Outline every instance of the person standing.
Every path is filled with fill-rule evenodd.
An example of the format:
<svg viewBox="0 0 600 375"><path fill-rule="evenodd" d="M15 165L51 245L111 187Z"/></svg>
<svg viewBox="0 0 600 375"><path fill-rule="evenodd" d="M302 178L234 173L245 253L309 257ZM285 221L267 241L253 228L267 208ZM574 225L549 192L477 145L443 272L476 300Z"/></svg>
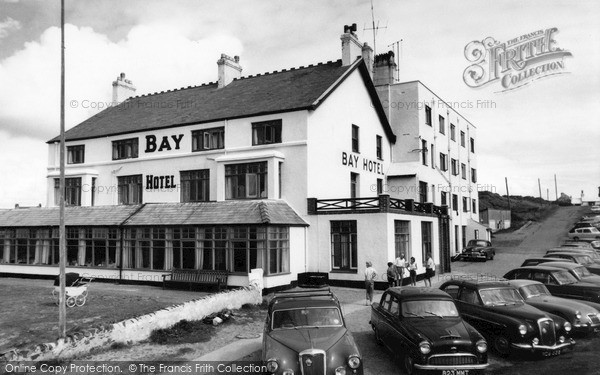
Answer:
<svg viewBox="0 0 600 375"><path fill-rule="evenodd" d="M401 255L395 259L396 275L396 285L398 286L402 286L402 282L404 277L404 271L406 267L406 263L405 254L401 252Z"/></svg>
<svg viewBox="0 0 600 375"><path fill-rule="evenodd" d="M410 277L411 286L416 286L417 272L417 265L416 261L414 257L411 257L410 260L409 266L408 266Z"/></svg>
<svg viewBox="0 0 600 375"><path fill-rule="evenodd" d="M377 278L377 271L372 267L372 263L370 261L366 261L366 268L364 272L365 277L366 297L366 304L367 306L372 303L375 279Z"/></svg>
<svg viewBox="0 0 600 375"><path fill-rule="evenodd" d="M426 270L425 274L425 278L424 282L426 287L428 282L430 287L431 287L431 279L435 274L435 264L432 258L431 253L427 253L425 265Z"/></svg>
<svg viewBox="0 0 600 375"><path fill-rule="evenodd" d="M396 276L396 270L393 262L389 262L387 263L388 267L387 272L387 277L388 285L390 288L395 286Z"/></svg>

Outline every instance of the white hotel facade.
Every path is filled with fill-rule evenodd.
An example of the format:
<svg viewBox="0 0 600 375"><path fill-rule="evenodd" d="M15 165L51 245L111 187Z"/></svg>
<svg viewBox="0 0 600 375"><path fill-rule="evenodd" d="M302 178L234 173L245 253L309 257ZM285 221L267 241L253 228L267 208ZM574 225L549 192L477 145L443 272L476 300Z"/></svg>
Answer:
<svg viewBox="0 0 600 375"><path fill-rule="evenodd" d="M463 245L462 227L476 216L476 191L444 196L434 185L472 186L471 173L466 180L443 169L441 158L448 145L447 164L455 159L468 170L476 170L475 154L468 150L470 139L475 139L474 127L454 111L446 118L447 134L438 134L439 124L427 124L425 107L397 115L385 101L438 98L418 82L385 85L373 83L373 59L371 47L361 44L349 28L345 28L342 38L342 60L241 78L239 59L223 55L218 62L219 82L130 98L134 86L122 74L113 84L115 102L127 99L85 121L66 132L67 272L126 282L157 282L173 268L229 270L229 286L247 285L250 269L263 268L266 289L285 287L313 274L328 278L330 284L362 286L364 263L370 260L381 273L401 251L422 265L427 251L432 253L440 272L449 271L451 252ZM59 137L48 141L47 207L0 211L0 275L56 276L58 272L58 213ZM465 130L467 147L452 147L450 124L455 125L457 138ZM426 195L414 189L392 190L390 186L421 186L428 184ZM451 202L468 200L467 212ZM387 68L375 65L375 80Z"/></svg>

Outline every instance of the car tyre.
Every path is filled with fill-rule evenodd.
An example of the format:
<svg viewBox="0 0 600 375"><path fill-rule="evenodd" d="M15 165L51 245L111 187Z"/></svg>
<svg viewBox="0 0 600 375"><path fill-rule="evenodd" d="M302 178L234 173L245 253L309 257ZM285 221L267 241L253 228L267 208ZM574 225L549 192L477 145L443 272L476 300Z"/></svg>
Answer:
<svg viewBox="0 0 600 375"><path fill-rule="evenodd" d="M403 359L403 369L405 374L408 375L412 375L416 374L416 370L414 365L414 361L410 355L406 354Z"/></svg>
<svg viewBox="0 0 600 375"><path fill-rule="evenodd" d="M493 338L493 346L496 352L502 357L507 357L510 353L510 341L505 336L501 335L498 335Z"/></svg>

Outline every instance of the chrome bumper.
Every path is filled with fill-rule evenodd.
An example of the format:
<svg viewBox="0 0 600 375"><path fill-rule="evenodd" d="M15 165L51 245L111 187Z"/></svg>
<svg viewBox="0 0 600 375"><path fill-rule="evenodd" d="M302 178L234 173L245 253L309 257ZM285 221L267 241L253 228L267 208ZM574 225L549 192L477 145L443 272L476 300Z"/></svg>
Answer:
<svg viewBox="0 0 600 375"><path fill-rule="evenodd" d="M571 338L564 343L560 344L556 344L552 346L541 345L531 344L527 344L523 343L519 344L512 343L511 346L518 349L536 351L549 351L567 348L575 345L575 341Z"/></svg>
<svg viewBox="0 0 600 375"><path fill-rule="evenodd" d="M426 365L414 364L414 367L420 370L481 370L486 368L490 365L487 363L483 364L463 365L454 365L456 366L448 365Z"/></svg>

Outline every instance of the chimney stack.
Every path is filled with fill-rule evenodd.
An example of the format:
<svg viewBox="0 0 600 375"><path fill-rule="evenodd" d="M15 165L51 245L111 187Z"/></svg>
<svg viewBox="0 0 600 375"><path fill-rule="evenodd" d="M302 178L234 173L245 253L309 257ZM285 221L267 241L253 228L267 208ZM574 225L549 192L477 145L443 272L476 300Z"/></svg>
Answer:
<svg viewBox="0 0 600 375"><path fill-rule="evenodd" d="M373 79L375 86L388 85L396 83L398 80L398 76L397 65L395 61L395 56L394 52L390 51L384 54L380 54L375 56L374 68L374 74Z"/></svg>
<svg viewBox="0 0 600 375"><path fill-rule="evenodd" d="M112 84L113 87L112 100L113 103L118 104L133 96L136 90L131 81L125 78L126 77L125 73L121 73L117 78Z"/></svg>
<svg viewBox="0 0 600 375"><path fill-rule="evenodd" d="M239 62L239 56L236 56L233 58L225 54L221 54L221 58L217 61L218 67L218 88L225 87L235 79L241 77L242 68Z"/></svg>
<svg viewBox="0 0 600 375"><path fill-rule="evenodd" d="M366 65L370 75L371 79L373 79L373 49L365 42L362 48L362 57Z"/></svg>
<svg viewBox="0 0 600 375"><path fill-rule="evenodd" d="M355 62L357 58L363 56L363 46L358 39L355 33L357 27L355 23L350 26L346 25L344 27L344 34L342 34L340 38L342 42L342 65L346 66L350 65Z"/></svg>

